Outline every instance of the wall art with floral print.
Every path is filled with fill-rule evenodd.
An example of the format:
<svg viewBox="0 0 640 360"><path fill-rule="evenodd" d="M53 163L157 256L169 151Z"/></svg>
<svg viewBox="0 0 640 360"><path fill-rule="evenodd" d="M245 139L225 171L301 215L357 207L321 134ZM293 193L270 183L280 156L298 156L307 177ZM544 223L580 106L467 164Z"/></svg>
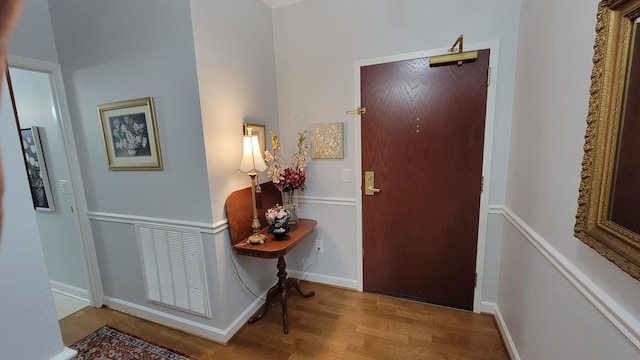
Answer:
<svg viewBox="0 0 640 360"><path fill-rule="evenodd" d="M32 197L33 205L36 210L53 212L55 208L47 170L40 137L40 127L34 126L33 127L21 129L22 144L30 190Z"/></svg>
<svg viewBox="0 0 640 360"><path fill-rule="evenodd" d="M311 157L314 159L344 159L344 146L343 123L339 122L335 122L333 123L323 123L311 124L310 132L311 138Z"/></svg>
<svg viewBox="0 0 640 360"><path fill-rule="evenodd" d="M98 110L102 128L109 170L162 170L163 167L155 114L152 97L141 98L99 105Z"/></svg>

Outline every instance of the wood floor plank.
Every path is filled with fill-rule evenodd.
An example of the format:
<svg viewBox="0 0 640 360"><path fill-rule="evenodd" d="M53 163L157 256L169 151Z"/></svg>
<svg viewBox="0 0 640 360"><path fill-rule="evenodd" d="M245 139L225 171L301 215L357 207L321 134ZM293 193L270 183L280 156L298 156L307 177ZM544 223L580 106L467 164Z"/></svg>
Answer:
<svg viewBox="0 0 640 360"><path fill-rule="evenodd" d="M280 304L275 304L263 318L255 324L245 326L227 346L110 309L85 308L61 320L60 324L65 345L69 346L103 325L108 325L159 344L204 360L213 359L272 359L276 360L319 359L353 359L357 360L376 359L476 359L498 360L509 358L492 315L479 314L375 294L364 293L306 282L301 284L305 291L315 290L316 295L306 299L295 294L289 295L287 302L290 334L284 335L282 329L282 314Z"/></svg>

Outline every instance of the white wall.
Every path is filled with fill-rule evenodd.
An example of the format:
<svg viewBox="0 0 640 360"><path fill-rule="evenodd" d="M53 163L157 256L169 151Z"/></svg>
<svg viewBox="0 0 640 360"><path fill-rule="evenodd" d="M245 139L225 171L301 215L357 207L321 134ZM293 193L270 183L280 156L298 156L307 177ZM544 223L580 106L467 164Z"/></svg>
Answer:
<svg viewBox="0 0 640 360"><path fill-rule="evenodd" d="M637 345L640 314L640 284L573 236L587 113L597 7L597 0L583 1L523 0L521 14L513 123L506 202L506 214L500 272L500 288L497 302L522 359L637 359L640 355ZM615 320L631 335L629 339L604 314Z"/></svg>
<svg viewBox="0 0 640 360"><path fill-rule="evenodd" d="M6 171L5 176L5 197L2 205L11 204L11 211L5 211L2 232L0 236L0 307L0 324L6 324L0 328L0 358L22 360L53 358L64 351L58 323L39 238L25 171ZM5 169L24 169L24 161L7 86L3 81L0 109L0 143L2 147L2 162Z"/></svg>
<svg viewBox="0 0 640 360"><path fill-rule="evenodd" d="M189 7L186 1L131 1L119 0L106 2L53 1L49 3L57 48L66 86L89 210L99 212L210 222L211 218L200 112ZM96 105L139 97L154 96L158 131L164 166L163 171L108 171L102 134Z"/></svg>
<svg viewBox="0 0 640 360"><path fill-rule="evenodd" d="M281 137L285 149L293 144L297 132L308 128L311 123L340 121L345 123L345 158L341 160L311 160L308 170L308 188L304 193L302 213L319 221L317 238L324 241L325 252L319 256L311 278L356 287L356 198L360 196L359 184L342 182L341 169L350 169L355 180L356 156L360 140L355 135L355 123L360 118L344 114L359 105L359 99L355 99L354 63L359 60L431 49L450 47L460 34L464 34L466 44L498 40L500 47L497 96L491 179L488 184L490 204L503 204L507 165L519 2L503 0L428 2L419 0L351 0L337 1L305 0L290 5L274 9L273 14ZM483 300L494 301L496 296L497 279L486 276L497 273L497 262L486 262ZM487 236L487 254L499 254L499 234L490 231ZM306 249L295 249L292 257L307 256ZM338 279L326 279L327 275Z"/></svg>
<svg viewBox="0 0 640 360"><path fill-rule="evenodd" d="M267 130L278 130L278 113L271 9L260 1L219 0L214 2L208 1L191 1L191 11L203 126L206 148L209 186L216 191L211 191L211 202L214 220L223 219L224 202L231 191L251 185L248 176L237 172L241 157L243 122L267 124Z"/></svg>

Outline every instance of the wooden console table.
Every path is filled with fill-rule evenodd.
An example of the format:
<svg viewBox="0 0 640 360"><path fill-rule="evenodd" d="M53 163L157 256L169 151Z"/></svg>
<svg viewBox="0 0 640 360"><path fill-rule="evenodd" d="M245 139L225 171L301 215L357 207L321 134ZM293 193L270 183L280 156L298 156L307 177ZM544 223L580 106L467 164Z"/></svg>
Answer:
<svg viewBox="0 0 640 360"><path fill-rule="evenodd" d="M317 224L316 220L306 219L299 219L297 223L290 226L290 230L283 240L274 240L273 235L267 234L268 240L262 245L255 245L247 244L247 239L252 232L251 226L252 208L250 187L233 192L227 199L226 208L232 244L238 255L248 256L269 259L278 259L277 266L277 283L268 290L266 301L261 307L249 320L249 324L255 323L265 315L271 303L275 300L280 300L282 305L284 333L288 334L286 299L287 292L291 287L295 288L300 295L306 298L315 295L313 291L306 293L302 292L297 280L287 278L286 263L284 257L290 250L314 230ZM262 191L261 196L263 205L259 215L261 224L266 225L264 217L264 210L276 204L281 202L280 193L271 182L261 184ZM266 227L260 232L266 234Z"/></svg>
<svg viewBox="0 0 640 360"><path fill-rule="evenodd" d="M295 288L300 295L306 298L315 295L313 291L307 293L303 293L296 279L290 279L287 277L286 266L284 255L290 250L315 228L317 224L316 220L304 219L299 219L297 223L293 224L283 240L273 240L273 236L267 236L270 238L262 245L253 245L242 242L233 246L239 255L243 255L271 259L277 258L278 280L276 284L268 290L265 303L261 307L249 320L249 324L253 324L262 318L266 313L272 301L280 299L282 306L284 333L288 335L288 329L286 299L287 292L291 287ZM262 229L262 233L266 233L266 229Z"/></svg>

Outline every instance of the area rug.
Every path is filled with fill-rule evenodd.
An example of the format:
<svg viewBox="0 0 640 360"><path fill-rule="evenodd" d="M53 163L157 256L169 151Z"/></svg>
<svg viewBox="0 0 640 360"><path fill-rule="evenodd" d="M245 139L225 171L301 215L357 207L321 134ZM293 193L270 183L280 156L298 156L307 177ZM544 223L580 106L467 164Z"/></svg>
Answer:
<svg viewBox="0 0 640 360"><path fill-rule="evenodd" d="M108 360L112 359L116 360L162 360L166 359L177 360L197 360L197 358L186 355L158 345L108 326L105 325L69 347L78 351L77 360Z"/></svg>

